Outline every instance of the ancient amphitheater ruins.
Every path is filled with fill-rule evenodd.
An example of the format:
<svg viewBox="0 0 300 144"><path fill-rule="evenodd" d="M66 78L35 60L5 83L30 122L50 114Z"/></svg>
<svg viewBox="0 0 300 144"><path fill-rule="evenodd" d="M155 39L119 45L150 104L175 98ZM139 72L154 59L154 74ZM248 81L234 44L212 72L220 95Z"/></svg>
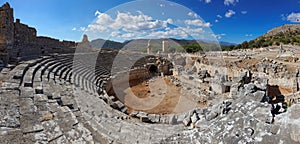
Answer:
<svg viewBox="0 0 300 144"><path fill-rule="evenodd" d="M61 41L51 38L36 36L36 30L21 23L18 18L14 23L13 10L7 2L0 9L0 51L2 64L0 74L0 143L123 143L127 144L138 143L205 143L209 144L220 143L278 143L287 144L300 143L300 115L299 68L300 48L293 46L272 47L250 50L239 50L227 52L209 52L201 54L171 53L150 54L108 49L99 50L90 48L87 36L79 43L67 41ZM129 64L130 67L123 67Z"/></svg>

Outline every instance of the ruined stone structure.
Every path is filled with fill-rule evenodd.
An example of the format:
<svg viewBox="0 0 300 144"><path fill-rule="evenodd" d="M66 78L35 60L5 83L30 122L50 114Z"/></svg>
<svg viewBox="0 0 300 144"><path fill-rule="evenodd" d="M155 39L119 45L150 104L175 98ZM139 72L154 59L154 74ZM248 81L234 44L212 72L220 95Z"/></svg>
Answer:
<svg viewBox="0 0 300 144"><path fill-rule="evenodd" d="M16 22L14 22L13 10L7 2L0 8L0 20L1 18L0 25L0 60L5 63L17 61L21 59L26 59L31 58L36 56L45 55L53 53L64 53L73 51L66 48L76 47L76 43L71 41L59 41L59 40L47 37L37 36L36 29L28 26L28 25L21 23L20 19L16 19Z"/></svg>
<svg viewBox="0 0 300 144"><path fill-rule="evenodd" d="M9 50L10 52L12 48L14 43L14 23L13 10L8 3L5 3L0 9L0 20L1 18L0 25L0 52L1 56L0 60L7 62L9 57Z"/></svg>

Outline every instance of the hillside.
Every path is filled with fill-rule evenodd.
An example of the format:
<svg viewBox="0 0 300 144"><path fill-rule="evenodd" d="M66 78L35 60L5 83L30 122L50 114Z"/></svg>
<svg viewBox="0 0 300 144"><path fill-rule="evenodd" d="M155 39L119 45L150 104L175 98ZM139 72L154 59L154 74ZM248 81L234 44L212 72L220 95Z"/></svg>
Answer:
<svg viewBox="0 0 300 144"><path fill-rule="evenodd" d="M218 44L212 41L197 40L173 39L169 39L168 48L169 46L169 51L177 52L181 52L185 51L191 53L195 52L204 51L219 50L218 46L219 44L223 47L224 46L234 45L236 44L225 42L221 42ZM91 40L91 46L94 48L108 48L128 50L139 51L145 52L147 51L148 39L135 39L126 41L122 43L108 40L101 39ZM152 50L153 52L157 52L157 51L161 50L162 44L162 40L164 39L153 39L151 40Z"/></svg>
<svg viewBox="0 0 300 144"><path fill-rule="evenodd" d="M113 41L109 40L99 39L95 39L97 40L92 40L90 43L93 48L109 48L120 49L124 46L123 43Z"/></svg>
<svg viewBox="0 0 300 144"><path fill-rule="evenodd" d="M249 41L245 41L242 43L234 47L231 47L225 50L239 49L258 48L263 47L274 46L278 46L281 44L283 44L300 45L300 24L287 24L279 27L277 27L269 31L265 34L253 40Z"/></svg>

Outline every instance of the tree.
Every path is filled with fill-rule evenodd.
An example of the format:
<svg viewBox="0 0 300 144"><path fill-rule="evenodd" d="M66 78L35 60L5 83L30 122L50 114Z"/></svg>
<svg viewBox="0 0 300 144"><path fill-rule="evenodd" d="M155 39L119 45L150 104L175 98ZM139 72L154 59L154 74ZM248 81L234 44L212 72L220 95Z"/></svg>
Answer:
<svg viewBox="0 0 300 144"><path fill-rule="evenodd" d="M249 46L249 45L247 41L244 41L241 45L241 46L243 49L247 49Z"/></svg>
<svg viewBox="0 0 300 144"><path fill-rule="evenodd" d="M193 53L203 51L203 50L199 44L186 44L188 45L183 45L183 47L187 53Z"/></svg>

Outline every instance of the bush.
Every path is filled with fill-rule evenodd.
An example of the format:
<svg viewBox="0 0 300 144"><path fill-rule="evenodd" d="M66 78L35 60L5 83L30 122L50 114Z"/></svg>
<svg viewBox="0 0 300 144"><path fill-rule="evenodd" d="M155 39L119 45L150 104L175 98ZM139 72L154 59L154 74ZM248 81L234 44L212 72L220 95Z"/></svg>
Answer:
<svg viewBox="0 0 300 144"><path fill-rule="evenodd" d="M193 53L203 51L203 50L199 44L186 44L188 45L183 45L183 49L184 48L186 52L191 53Z"/></svg>

